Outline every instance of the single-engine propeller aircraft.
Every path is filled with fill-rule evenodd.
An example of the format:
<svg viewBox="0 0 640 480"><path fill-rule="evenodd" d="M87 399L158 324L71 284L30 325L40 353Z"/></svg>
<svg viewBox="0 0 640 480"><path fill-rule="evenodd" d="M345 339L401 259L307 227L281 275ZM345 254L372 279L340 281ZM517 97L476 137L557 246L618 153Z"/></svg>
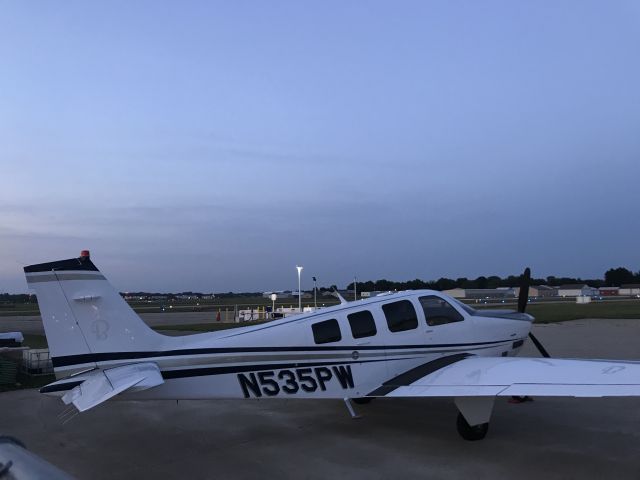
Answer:
<svg viewBox="0 0 640 480"><path fill-rule="evenodd" d="M474 309L438 291L424 290L399 292L351 302L254 326L176 337L162 335L149 328L112 287L91 260L87 250L80 257L25 267L26 280L36 292L57 380L41 389L42 393L59 395L72 411L86 411L117 395L122 399L305 398L343 399L354 416L350 398L362 402L378 397L452 397L458 409L457 431L466 440L484 439L496 397L553 396L581 397L640 396L640 362L552 359L530 331L534 317L525 313L530 277L529 268L523 273L517 311ZM528 335L544 358L515 358Z"/></svg>

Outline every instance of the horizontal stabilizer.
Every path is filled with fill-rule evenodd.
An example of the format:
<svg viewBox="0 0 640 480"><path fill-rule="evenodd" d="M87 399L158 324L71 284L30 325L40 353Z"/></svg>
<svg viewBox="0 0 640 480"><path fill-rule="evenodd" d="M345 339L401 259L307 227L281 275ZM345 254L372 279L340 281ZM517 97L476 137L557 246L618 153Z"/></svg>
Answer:
<svg viewBox="0 0 640 480"><path fill-rule="evenodd" d="M88 410L127 390L136 391L146 390L164 383L160 370L155 363L146 362L103 370L93 370L84 381L65 394L62 398L66 405L72 403L81 412Z"/></svg>

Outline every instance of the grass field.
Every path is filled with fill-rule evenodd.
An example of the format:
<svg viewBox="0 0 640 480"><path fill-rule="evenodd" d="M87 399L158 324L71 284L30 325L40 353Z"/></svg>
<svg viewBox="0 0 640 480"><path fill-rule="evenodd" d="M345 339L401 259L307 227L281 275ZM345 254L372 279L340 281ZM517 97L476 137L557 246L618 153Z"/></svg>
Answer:
<svg viewBox="0 0 640 480"><path fill-rule="evenodd" d="M626 301L602 302L594 302L587 304L565 303L541 304L530 304L527 309L527 313L529 313L535 317L537 323L550 323L588 318L629 319L640 319L640 301L636 300L630 300Z"/></svg>
<svg viewBox="0 0 640 480"><path fill-rule="evenodd" d="M562 303L530 304L526 311L535 317L537 323L550 323L574 320L586 318L629 319L640 319L640 301L636 300L626 300L628 301L601 302L579 305L575 303ZM155 328L159 330L167 330L191 332L198 332L215 331L259 324L265 322L245 322L241 323L212 323L181 325L165 325ZM46 348L46 340L44 336L38 335L25 335L25 344L33 348ZM513 305L505 305L506 309L515 309ZM486 308L498 308L495 306L489 306Z"/></svg>
<svg viewBox="0 0 640 480"><path fill-rule="evenodd" d="M158 327L154 327L155 330L163 330L186 331L201 332L225 330L241 327L259 325L267 322L258 321L254 322L230 323L208 323L200 324L178 325L163 325Z"/></svg>
<svg viewBox="0 0 640 480"><path fill-rule="evenodd" d="M173 313L219 311L239 309L260 308L273 305L271 300L260 297L238 297L234 298L221 298L213 300L203 300L198 302L188 301L152 301L146 302L132 301L127 303L138 313L154 313L169 312ZM24 304L0 305L0 316L34 316L40 314L37 304L28 303ZM280 299L274 303L276 307L297 307L297 298ZM339 304L336 298L318 297L318 306L329 306ZM313 299L303 299L303 307L309 307L314 305Z"/></svg>
<svg viewBox="0 0 640 480"><path fill-rule="evenodd" d="M24 334L24 340L23 344L30 347L35 349L44 348L48 348L48 344L44 335L30 334Z"/></svg>
<svg viewBox="0 0 640 480"><path fill-rule="evenodd" d="M640 301L634 300L624 301L607 302L584 304L579 305L574 302L537 304L530 304L526 311L536 318L536 323L550 323L589 318L624 319L640 319ZM181 325L163 326L163 330L204 331L212 331L243 326L259 324L261 322L247 322L240 324L230 323ZM516 309L515 305L506 305L504 309ZM482 308L501 308L494 306L481 307Z"/></svg>

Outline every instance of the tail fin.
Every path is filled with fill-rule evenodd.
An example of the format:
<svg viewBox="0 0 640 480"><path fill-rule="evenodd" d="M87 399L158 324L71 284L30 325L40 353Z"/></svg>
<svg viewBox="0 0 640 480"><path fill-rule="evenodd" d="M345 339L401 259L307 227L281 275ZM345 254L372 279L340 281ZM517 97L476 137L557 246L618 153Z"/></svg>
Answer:
<svg viewBox="0 0 640 480"><path fill-rule="evenodd" d="M87 367L95 366L95 358L92 354L115 352L159 350L164 337L147 326L109 283L90 259L89 251L84 250L79 258L70 259L28 266L24 268L27 283L36 293L46 335L54 365L57 372L64 366L73 365ZM68 361L72 358L83 361Z"/></svg>

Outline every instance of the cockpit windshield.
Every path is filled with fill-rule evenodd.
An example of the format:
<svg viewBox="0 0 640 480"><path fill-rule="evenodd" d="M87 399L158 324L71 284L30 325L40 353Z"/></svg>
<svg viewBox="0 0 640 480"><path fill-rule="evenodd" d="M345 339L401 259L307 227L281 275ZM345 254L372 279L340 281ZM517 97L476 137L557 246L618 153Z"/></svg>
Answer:
<svg viewBox="0 0 640 480"><path fill-rule="evenodd" d="M471 315L475 315L477 313L476 309L475 309L470 306L459 300L454 298L453 300L467 312L467 313Z"/></svg>

